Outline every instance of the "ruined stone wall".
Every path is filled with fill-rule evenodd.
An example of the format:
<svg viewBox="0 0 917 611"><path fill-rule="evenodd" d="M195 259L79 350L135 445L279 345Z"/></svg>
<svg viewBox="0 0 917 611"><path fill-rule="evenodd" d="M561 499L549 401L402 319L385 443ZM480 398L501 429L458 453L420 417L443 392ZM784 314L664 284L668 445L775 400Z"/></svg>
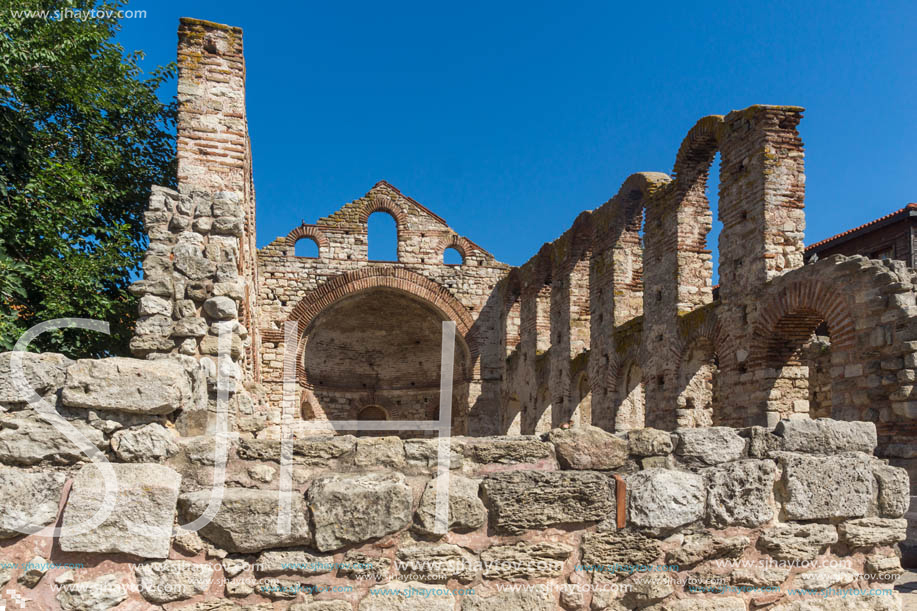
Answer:
<svg viewBox="0 0 917 611"><path fill-rule="evenodd" d="M677 155L673 179L657 172L632 175L608 203L577 218L573 227L500 283L505 349L507 353L503 399L503 431L539 432L566 422L583 423L576 407L587 401L591 423L615 432L645 425L666 429L715 425L775 425L779 420L822 416L877 422L881 453L912 469L916 432L913 412L916 273L899 262L835 256L802 267L804 173L802 144L797 131L801 108L756 106L726 115L703 118L688 134ZM720 285L714 299L708 234L711 218L705 194L708 173L717 151L721 155L718 216L724 225L719 240ZM515 304L520 303L522 337L517 349L509 338ZM570 285L589 295L590 308L568 307ZM553 304L549 319L537 318L539 298ZM588 344L581 341L583 327L590 327ZM577 355L569 349L575 341L585 350Z"/></svg>
<svg viewBox="0 0 917 611"><path fill-rule="evenodd" d="M122 604L139 608L331 611L531 609L568 611L642 609L657 611L776 609L870 609L891 611L901 604L889 585L901 571L895 545L904 538L909 484L906 472L872 456L877 440L873 423L801 420L783 421L775 428L636 429L616 435L589 426L551 430L545 437L452 438L445 442L449 487L447 532L436 534L437 440L336 436L293 439L288 463L282 463L282 442L250 435L179 435L171 421L199 400L200 389L174 357L70 361L56 354L25 355L26 380L46 400L46 411L60 415L112 464L90 463L82 449L36 411L10 383L10 352L0 356L0 519L1 581L35 609L102 610ZM113 486L113 508L85 533L74 529L101 508L107 481ZM23 522L64 528L59 538L17 532ZM888 590L889 594L824 596L830 588ZM280 490L289 489L288 513L280 513ZM218 503L207 513L215 487L225 481ZM210 516L196 532L184 529L204 514ZM289 529L280 530L281 516L289 516Z"/></svg>
<svg viewBox="0 0 917 611"><path fill-rule="evenodd" d="M261 380L273 405L282 401L286 321L295 322L300 336L294 367L298 384L294 401L316 420L354 420L367 404L385 407L390 419L433 419L439 403L439 367L440 330L417 337L416 346L395 350L395 343L425 323L423 316L410 321L391 311L387 317L380 312L356 329L340 328L325 339L326 348L316 353L316 359L337 361L342 374L334 384L309 373L308 353L324 314L327 325L328 312L337 303L366 291L381 291L364 309L372 310L384 302L384 291L397 293L432 311L432 319L455 321L458 331L454 393L461 401L455 405L457 431L496 432L500 424L490 421L501 413L493 373L502 371L502 343L494 338L500 312L491 302L494 287L509 269L474 243L457 235L442 219L385 182L378 183L367 194L314 224L296 227L287 235L276 239L258 252L259 284L258 304L261 321ZM368 218L374 211L389 214L397 221L397 262L368 260ZM382 337L392 346L392 351L377 351L387 371L381 382L365 370L363 361L374 358L363 346L358 355L341 348L342 335L350 332ZM317 258L295 256L295 244L300 239L313 240L319 248ZM444 264L443 252L453 247L463 255L463 264ZM417 379L418 362L421 368L434 367L434 374ZM385 380L401 379L401 384L385 384ZM415 306L406 301L402 311Z"/></svg>

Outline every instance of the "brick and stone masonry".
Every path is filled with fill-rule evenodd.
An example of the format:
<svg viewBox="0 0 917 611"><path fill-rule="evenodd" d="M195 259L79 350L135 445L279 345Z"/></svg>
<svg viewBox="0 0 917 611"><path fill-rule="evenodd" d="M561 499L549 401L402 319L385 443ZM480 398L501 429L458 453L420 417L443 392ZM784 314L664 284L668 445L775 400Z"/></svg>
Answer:
<svg viewBox="0 0 917 611"><path fill-rule="evenodd" d="M81 449L27 404L8 378L10 355L0 355L0 492L4 561L85 562L72 572L3 569L0 582L16 584L43 609L108 609L120 604L195 609L619 609L893 609L896 596L859 597L848 604L813 599L802 608L786 593L789 588L881 587L876 575L897 575L909 496L908 472L917 466L917 272L900 262L834 255L804 266L804 173L800 107L759 105L698 120L677 151L672 173L633 173L608 202L579 214L573 225L519 268L503 264L417 201L383 181L350 203L257 249L250 140L245 112L245 68L240 28L183 18L179 31L178 190L155 187L145 216L150 243L134 293L141 297L132 358L70 361L53 353L25 357L26 377L43 399L113 462L120 489L118 510L91 532L52 540L18 534L14 525L29 514L43 524L78 524L95 513L104 481ZM434 535L432 523L436 446L423 432L405 430L392 437L317 434L323 423L338 420L434 420L438 418L441 322L456 323L449 534ZM196 534L163 532L204 512L224 440L229 452L225 500L213 521ZM276 530L283 409L293 445L291 530ZM373 213L391 215L397 226L397 261L368 261L368 220ZM719 153L719 288L712 287L711 210L705 195L708 174ZM678 564L675 578L661 582L578 567L613 564ZM374 596L369 586L409 581L417 587L473 587L474 595ZM809 562L777 571L720 566L722 560ZM305 583L352 588L315 595L289 589ZM557 586L536 591L501 592L500 586L519 582ZM318 257L295 256L298 240L314 241ZM728 594L686 587L691 583L734 586ZM162 527L125 537L134 521ZM569 587L627 584L630 592ZM443 263L448 248L459 251L461 264ZM58 593L53 585L73 582L82 588ZM221 395L227 396L228 422L219 413ZM842 560L848 571L822 569ZM438 571L446 559L458 572Z"/></svg>

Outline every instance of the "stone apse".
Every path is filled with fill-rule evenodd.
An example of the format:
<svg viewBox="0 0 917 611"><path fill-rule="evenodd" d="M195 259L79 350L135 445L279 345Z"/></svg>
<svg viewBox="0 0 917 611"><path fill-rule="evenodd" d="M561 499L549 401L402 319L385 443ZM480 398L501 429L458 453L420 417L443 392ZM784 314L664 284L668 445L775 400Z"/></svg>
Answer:
<svg viewBox="0 0 917 611"><path fill-rule="evenodd" d="M169 302L142 309L133 348L139 357L162 351L197 356L214 352L218 325L236 324L232 350L253 400L242 425L256 431L279 424L285 357L295 375L295 431L306 433L312 420L435 419L439 401L440 322L451 319L457 327L453 398L456 435L536 434L569 422L619 431L646 426L669 430L679 427L771 425L784 418L828 418L875 421L884 456L909 460L917 415L917 313L913 270L898 263L836 256L803 266L805 175L803 145L798 129L803 108L759 105L698 120L680 144L671 173L643 172L630 175L607 203L581 213L570 228L519 268L503 264L478 245L453 231L442 218L386 182L314 223L300 224L257 251L250 149L245 113L241 29L184 19L179 37L178 193L157 189L147 217L151 246L136 293ZM367 224L372 214L388 214L397 224L397 261L368 261ZM711 209L705 193L710 169L719 153L719 286L712 284ZM200 308L201 301L217 295L233 300L233 324ZM316 243L317 257L295 256L299 239ZM462 264L444 264L443 252L451 247L461 253ZM287 349L284 328L296 322L296 345ZM176 277L184 292L162 289L165 277Z"/></svg>

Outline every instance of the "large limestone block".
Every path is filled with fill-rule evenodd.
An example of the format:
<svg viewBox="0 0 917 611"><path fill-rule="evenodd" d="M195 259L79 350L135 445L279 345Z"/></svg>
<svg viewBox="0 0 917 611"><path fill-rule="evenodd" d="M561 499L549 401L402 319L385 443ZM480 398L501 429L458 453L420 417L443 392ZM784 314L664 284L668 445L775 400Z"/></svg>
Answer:
<svg viewBox="0 0 917 611"><path fill-rule="evenodd" d="M190 598L205 591L210 588L214 570L208 563L194 563L182 560L166 560L159 562L150 562L137 565L134 570L138 583L138 588L142 596L150 602L159 603L166 603Z"/></svg>
<svg viewBox="0 0 917 611"><path fill-rule="evenodd" d="M102 359L81 359L68 369L66 385L62 393L62 401L66 406L100 410L108 410L144 414L168 414L178 409L186 407L192 396L190 380L181 365L170 360L144 360L116 357Z"/></svg>
<svg viewBox="0 0 917 611"><path fill-rule="evenodd" d="M68 438L63 430L33 410L29 409L0 415L0 462L17 465L32 465L45 461L61 464L71 464L88 459L79 447ZM99 449L105 449L107 445L102 432L83 421L75 420L68 423Z"/></svg>
<svg viewBox="0 0 917 611"><path fill-rule="evenodd" d="M838 531L842 540L852 548L882 545L891 545L906 540L907 520L903 518L894 519L886 518L870 517L844 522L838 526Z"/></svg>
<svg viewBox="0 0 917 611"><path fill-rule="evenodd" d="M66 474L47 471L43 472L30 472L8 467L0 467L0 530L0 540L19 536L24 533L17 529L27 530L29 526L36 527L45 526L53 522L57 516L61 490L66 480Z"/></svg>
<svg viewBox="0 0 917 611"><path fill-rule="evenodd" d="M835 454L841 452L857 451L872 454L877 444L876 428L874 423L858 421L852 422L823 419L799 419L779 421L773 433L782 439L782 446L785 451L819 454Z"/></svg>
<svg viewBox="0 0 917 611"><path fill-rule="evenodd" d="M113 574L106 574L91 580L66 585L62 587L57 597L63 611L105 611L117 606L128 597L127 589L121 582L120 578Z"/></svg>
<svg viewBox="0 0 917 611"><path fill-rule="evenodd" d="M290 528L288 533L281 532L278 523L281 505L280 493L275 490L264 490L233 488L225 488L217 513L198 533L228 552L250 553L272 548L308 545L312 541L307 510L301 494L293 491L290 498ZM188 523L203 515L208 506L211 490L202 490L181 495L178 504L183 519Z"/></svg>
<svg viewBox="0 0 917 611"><path fill-rule="evenodd" d="M94 464L88 464L77 473L63 516L64 535L59 539L62 550L72 552L125 553L147 558L167 558L181 476L171 468L156 464L111 464L117 479L112 512L98 526L79 534L67 534L65 529L75 529L90 520L103 503L105 496L105 480L102 471Z"/></svg>
<svg viewBox="0 0 917 611"><path fill-rule="evenodd" d="M783 484L786 491L784 510L789 520L807 520L866 516L872 502L874 481L871 467L866 456L859 454L820 457L798 454L780 453L779 458L783 471Z"/></svg>
<svg viewBox="0 0 917 611"><path fill-rule="evenodd" d="M724 427L703 427L699 428L684 428L676 430L678 441L674 454L684 463L691 466L709 466L740 459L745 455L746 440L739 436L735 429Z"/></svg>
<svg viewBox="0 0 917 611"><path fill-rule="evenodd" d="M403 475L396 473L360 475L332 475L320 477L312 483L307 493L315 527L315 546L322 552L341 548L348 544L362 542L394 533L404 528L410 523L413 497Z"/></svg>
<svg viewBox="0 0 917 611"><path fill-rule="evenodd" d="M450 474L448 478L448 513L447 530L468 531L483 527L487 519L487 511L479 496L480 480L470 479L457 474ZM415 516L415 528L419 531L426 534L434 534L435 524L436 498L439 477L428 482L421 497L420 503Z"/></svg>
<svg viewBox="0 0 917 611"><path fill-rule="evenodd" d="M779 525L764 531L759 538L758 544L760 548L777 560L794 561L813 560L826 546L835 544L838 540L838 535L835 526L827 524L800 524L790 523Z"/></svg>
<svg viewBox="0 0 917 611"><path fill-rule="evenodd" d="M628 458L628 444L626 440L609 433L597 427L586 425L587 426L567 429L554 429L548 435L548 441L554 444L558 460L564 469L589 470L609 470L618 468L625 464Z"/></svg>
<svg viewBox="0 0 917 611"><path fill-rule="evenodd" d="M553 601L546 592L540 591L515 592L509 591L504 591L488 596L476 594L466 596L462 598L461 611L552 611L555 607Z"/></svg>
<svg viewBox="0 0 917 611"><path fill-rule="evenodd" d="M703 470L707 488L707 522L718 529L732 526L758 527L772 520L776 511L773 489L777 475L776 464L769 460L742 460Z"/></svg>
<svg viewBox="0 0 917 611"><path fill-rule="evenodd" d="M539 529L558 524L600 521L614 515L614 503L613 482L605 474L581 471L553 472L527 471L514 471L493 474L485 478L482 484L485 504L491 509L491 517L497 529L512 534L519 534L528 529Z"/></svg>
<svg viewBox="0 0 917 611"><path fill-rule="evenodd" d="M393 581L383 585L371 587L367 594L359 604L358 611L453 611L455 603L455 597L448 589L441 586L431 586L416 582L407 582Z"/></svg>
<svg viewBox="0 0 917 611"><path fill-rule="evenodd" d="M66 378L66 370L74 362L63 355L54 353L38 353L20 352L22 360L22 369L28 386L37 394L48 399L52 404L56 403L56 399L53 395L63 386ZM13 381L11 366L12 352L0 353L0 405L5 404L21 405L28 402L29 397L24 397L19 391Z"/></svg>
<svg viewBox="0 0 917 611"><path fill-rule="evenodd" d="M538 463L544 461L554 462L555 458L554 446L548 442L544 442L534 436L508 436L506 437L490 437L466 439L463 449L465 457L479 464L507 464Z"/></svg>
<svg viewBox="0 0 917 611"><path fill-rule="evenodd" d="M329 437L309 437L292 440L292 461L298 464L327 467L329 461L336 459L353 452L356 442L356 438L348 435ZM240 439L237 450L239 457L248 460L269 460L279 462L281 457L281 441L272 439Z"/></svg>
<svg viewBox="0 0 917 611"><path fill-rule="evenodd" d="M629 521L638 526L654 529L672 529L701 519L705 513L706 494L702 476L693 473L664 469L648 469L628 476L626 480L629 493Z"/></svg>

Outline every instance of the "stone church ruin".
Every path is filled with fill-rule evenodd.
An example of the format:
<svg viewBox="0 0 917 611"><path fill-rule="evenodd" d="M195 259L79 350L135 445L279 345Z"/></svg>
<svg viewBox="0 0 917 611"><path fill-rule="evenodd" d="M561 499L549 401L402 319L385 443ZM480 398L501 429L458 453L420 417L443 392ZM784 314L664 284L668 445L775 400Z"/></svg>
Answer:
<svg viewBox="0 0 917 611"><path fill-rule="evenodd" d="M819 594L800 607L790 590L887 589L899 572L917 447L917 271L901 262L835 255L804 265L805 179L800 107L759 105L701 119L686 133L670 173L642 172L627 177L611 200L578 216L571 227L518 268L503 263L422 204L383 180L354 200L257 248L254 186L245 107L245 69L240 28L183 18L178 43L178 190L154 187L146 215L149 245L136 293L140 312L129 358L72 361L58 354L20 355L32 397L13 378L13 353L0 355L0 504L11 509L0 520L0 556L12 562L86 563L84 569L33 574L11 567L0 574L42 609L164 608L341 611L519 609L709 611L901 608L896 594L862 594L838 602ZM435 421L439 418L442 323L456 328L448 460L438 467L435 431L330 430L339 421ZM66 533L99 510L105 479L82 445L55 425L50 411L110 460L120 488L114 510L89 532ZM373 214L389 215L397 226L397 261L368 260L368 222ZM719 285L714 287L707 177L719 154ZM448 533L434 529L435 481L449 472ZM675 565L669 580L649 581L645 571L600 568ZM21 532L21 522L66 529L58 539ZM287 531L278 530L279 492L291 486ZM317 257L295 255L300 240L314 242ZM510 591L501 586L520 582L544 585L542 590ZM182 530L206 514L210 520L198 530ZM80 590L54 589L56 582L85 584ZM784 562L779 569L759 569L759 561ZM129 523L141 517L146 527L137 535ZM223 500L209 512L215 488ZM450 248L462 263L444 262Z"/></svg>

